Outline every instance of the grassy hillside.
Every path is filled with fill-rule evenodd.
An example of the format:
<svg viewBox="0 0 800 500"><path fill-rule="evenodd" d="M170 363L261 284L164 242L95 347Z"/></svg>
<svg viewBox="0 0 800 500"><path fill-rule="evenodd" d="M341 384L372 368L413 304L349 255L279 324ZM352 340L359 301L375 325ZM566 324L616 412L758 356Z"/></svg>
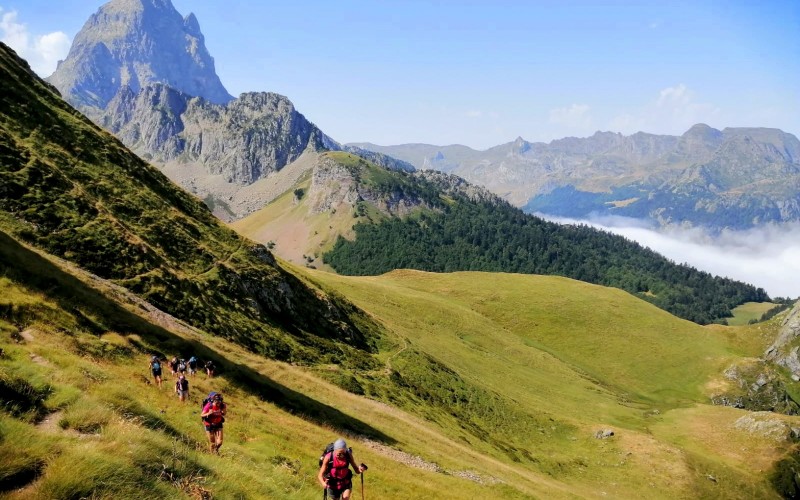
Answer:
<svg viewBox="0 0 800 500"><path fill-rule="evenodd" d="M305 362L327 360L333 353L369 361L368 353L374 349L375 326L351 307L308 287L294 275L280 267L265 247L251 243L220 223L201 202L172 184L164 175L125 149L123 145L66 104L7 47L0 44L0 76L4 83L0 112L0 229L37 247L67 259L104 278L111 279L193 325L238 342L274 358Z"/></svg>
<svg viewBox="0 0 800 500"><path fill-rule="evenodd" d="M320 494L313 479L319 448L339 434L346 434L359 459L371 465L366 484L368 498L476 498L493 495L504 498L677 497L775 498L770 471L792 448L792 442L739 425L749 412L705 405L704 389L727 363L762 347L752 342L754 330L699 326L675 318L621 292L560 278L464 273L446 275L399 271L383 277L351 278L316 272L309 278L332 291L349 295L386 327L388 338L381 343L381 374L359 371L355 376L374 397L364 398L324 381L351 367L345 364L308 369L262 358L222 339L194 329L151 308L121 288L6 239L0 241L0 384L0 493L12 498L134 497L144 488L156 498L249 497L315 498ZM182 406L171 392L169 376L160 392L150 383L146 360L152 352L214 359L221 368L220 378L193 377L190 401ZM221 457L208 455L196 411L201 394L222 389L231 408ZM775 428L798 424L795 417L757 415ZM613 428L614 437L596 440L595 432Z"/></svg>
<svg viewBox="0 0 800 500"><path fill-rule="evenodd" d="M427 431L440 450L458 446L410 415L388 411L380 404L359 399L307 374L296 367L266 360L223 340L195 330L151 308L121 288L41 256L35 252L4 240L0 245L0 349L0 409L0 495L12 498L138 498L143 490L154 498L314 498L320 492L313 479L319 450L337 435L348 435L359 459L372 465L367 477L367 492L377 498L391 498L394 492L448 498L481 495L485 487L456 475L419 471L392 459L402 439ZM191 397L182 405L173 394L168 375L161 391L151 383L147 361L153 352L166 356L195 354L202 359L215 359L223 374L211 380L202 375L191 377ZM207 454L198 409L201 396L211 390L224 391L230 410L221 458ZM463 471L463 462L439 453L438 463L454 472ZM514 487L501 486L511 498L521 495ZM11 267L10 257L25 267Z"/></svg>
<svg viewBox="0 0 800 500"><path fill-rule="evenodd" d="M394 190L425 197L430 200L438 199L437 193L417 194L415 184L407 174L388 170L353 154L342 152L327 152L321 154L315 167L282 195L251 215L229 224L239 233L255 241L272 246L274 252L282 258L297 265L321 269L332 270L323 262L322 255L331 250L339 237L350 239L354 238L353 226L360 222L376 223L391 216L391 208L383 197ZM312 177L323 171L340 170L346 173L343 177L331 174L328 180L313 182Z"/></svg>
<svg viewBox="0 0 800 500"><path fill-rule="evenodd" d="M685 265L679 265L630 240L583 225L560 225L537 218L497 200L475 200L467 195L456 193L436 210L423 212L418 217L392 218L377 224L357 224L353 240L339 239L333 249L324 255L324 260L338 272L351 275L374 275L397 269L410 268L434 272L473 271L512 272L566 276L586 282L621 288L676 315L705 325L728 316L734 307L748 301L764 302L769 298L763 289L725 278L717 277Z"/></svg>

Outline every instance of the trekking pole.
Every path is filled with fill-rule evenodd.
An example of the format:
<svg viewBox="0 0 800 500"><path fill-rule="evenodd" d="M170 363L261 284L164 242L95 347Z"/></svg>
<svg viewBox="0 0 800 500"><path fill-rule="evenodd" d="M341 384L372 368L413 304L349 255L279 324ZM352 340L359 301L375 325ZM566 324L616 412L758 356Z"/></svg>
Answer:
<svg viewBox="0 0 800 500"><path fill-rule="evenodd" d="M361 470L360 474L361 478L361 494L362 500L364 500L365 496L364 495L364 470L367 470L368 466L367 468L366 464L361 463Z"/></svg>

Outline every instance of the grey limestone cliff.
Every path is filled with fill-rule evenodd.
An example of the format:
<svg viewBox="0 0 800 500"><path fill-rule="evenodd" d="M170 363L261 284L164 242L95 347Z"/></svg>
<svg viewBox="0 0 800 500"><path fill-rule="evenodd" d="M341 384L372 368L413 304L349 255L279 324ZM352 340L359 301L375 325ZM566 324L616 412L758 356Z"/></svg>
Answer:
<svg viewBox="0 0 800 500"><path fill-rule="evenodd" d="M103 109L119 92L127 87L135 94L150 83L162 83L193 96L199 96L214 103L223 104L233 99L223 86L215 71L214 62L208 51L196 17L192 13L184 18L168 0L111 0L90 17L76 36L66 59L60 62L55 72L48 78L74 106Z"/></svg>

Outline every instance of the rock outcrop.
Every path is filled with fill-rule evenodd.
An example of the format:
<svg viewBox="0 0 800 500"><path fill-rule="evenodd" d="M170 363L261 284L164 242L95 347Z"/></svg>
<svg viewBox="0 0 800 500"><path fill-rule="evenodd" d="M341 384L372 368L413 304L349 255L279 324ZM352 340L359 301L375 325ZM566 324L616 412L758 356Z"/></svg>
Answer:
<svg viewBox="0 0 800 500"><path fill-rule="evenodd" d="M747 362L741 362L728 368L724 373L729 385L728 389L712 396L712 403L756 411L768 411L793 415L800 414L800 404L793 399L787 385L800 381L800 360L798 356L800 344L797 340L800 335L800 302L783 318L778 336L760 359L752 359ZM789 372L789 376L784 375L782 368Z"/></svg>
<svg viewBox="0 0 800 500"><path fill-rule="evenodd" d="M800 344L796 341L800 335L800 302L794 306L781 323L781 329L779 335L773 344L769 347L765 353L765 359L785 368L790 372L791 376L794 381L800 381L800 359L798 356L798 350L800 350Z"/></svg>

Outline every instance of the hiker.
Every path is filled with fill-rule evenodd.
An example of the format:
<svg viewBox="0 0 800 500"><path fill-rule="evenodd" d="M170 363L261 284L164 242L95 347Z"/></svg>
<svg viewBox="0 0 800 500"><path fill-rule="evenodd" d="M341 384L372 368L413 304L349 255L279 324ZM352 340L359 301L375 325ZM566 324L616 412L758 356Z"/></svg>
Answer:
<svg viewBox="0 0 800 500"><path fill-rule="evenodd" d="M177 374L178 365L178 361L177 356L174 356L169 362L170 367L172 376L175 377Z"/></svg>
<svg viewBox="0 0 800 500"><path fill-rule="evenodd" d="M223 425L225 418L227 408L220 393L211 392L206 400L205 399L201 417L204 423L207 435L209 440L210 452L218 454L219 450L223 443Z"/></svg>
<svg viewBox="0 0 800 500"><path fill-rule="evenodd" d="M183 374L181 374L176 382L175 389L180 401L184 403L187 397L188 397L189 383Z"/></svg>
<svg viewBox="0 0 800 500"><path fill-rule="evenodd" d="M213 378L215 370L215 366L212 360L208 360L205 364L206 373L209 378Z"/></svg>
<svg viewBox="0 0 800 500"><path fill-rule="evenodd" d="M149 365L156 385L160 388L162 387L162 373L161 364L159 359L157 355L152 355Z"/></svg>
<svg viewBox="0 0 800 500"><path fill-rule="evenodd" d="M188 361L189 374L191 375L195 375L196 373L197 363L197 359L195 356L191 356L189 360Z"/></svg>
<svg viewBox="0 0 800 500"><path fill-rule="evenodd" d="M318 475L318 482L326 489L326 493L332 500L349 500L352 489L352 472L350 468L351 464L356 473L361 473L366 467L359 466L356 462L353 456L352 451L348 449L345 440L340 438L333 443L333 450L325 455L322 461Z"/></svg>
<svg viewBox="0 0 800 500"><path fill-rule="evenodd" d="M180 358L178 364L178 368L177 368L179 375L185 375L187 368L186 361L182 358Z"/></svg>

